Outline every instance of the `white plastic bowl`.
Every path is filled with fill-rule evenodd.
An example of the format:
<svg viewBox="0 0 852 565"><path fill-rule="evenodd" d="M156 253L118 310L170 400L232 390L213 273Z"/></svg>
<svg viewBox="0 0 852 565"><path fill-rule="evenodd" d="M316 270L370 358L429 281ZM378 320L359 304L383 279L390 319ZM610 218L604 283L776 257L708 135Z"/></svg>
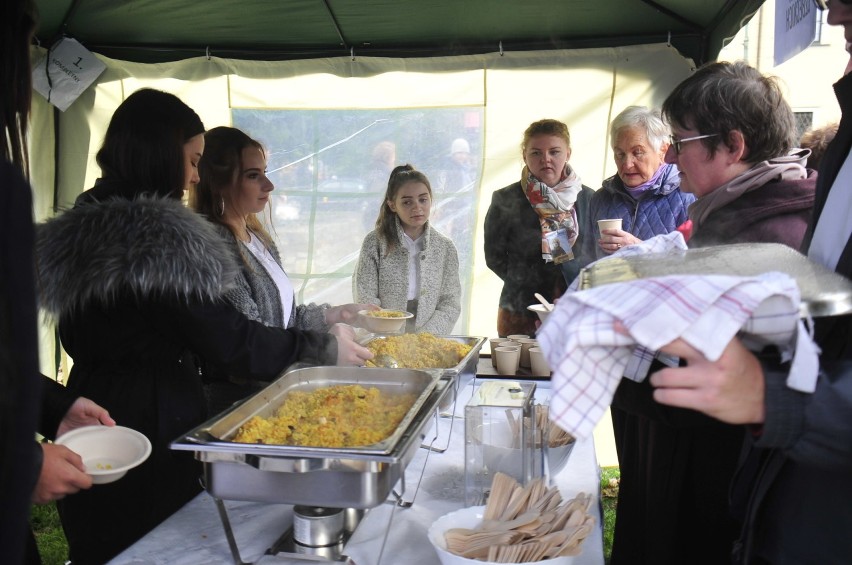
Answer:
<svg viewBox="0 0 852 565"><path fill-rule="evenodd" d="M546 309L542 304L534 304L527 307L527 309L537 314L541 323L543 324L551 312Z"/></svg>
<svg viewBox="0 0 852 565"><path fill-rule="evenodd" d="M428 537L443 565L488 565L496 562L483 561L461 557L448 551L444 535L447 530L454 528L475 528L483 521L485 506L474 506L451 512L437 519L428 530ZM544 565L569 565L574 561L573 556L564 556L535 562Z"/></svg>
<svg viewBox="0 0 852 565"><path fill-rule="evenodd" d="M491 473L501 472L517 479L521 474L521 465L522 453L520 448L512 447L512 439L511 430L508 423L498 423L486 424L482 426L484 434L482 447L484 462ZM551 476L555 476L564 468L575 445L575 440L565 445L548 448L548 472ZM541 458L541 449L537 448L535 454L534 466L538 466Z"/></svg>
<svg viewBox="0 0 852 565"><path fill-rule="evenodd" d="M380 312L385 310L370 311L368 310L361 310L359 313L362 325L368 330L375 333L393 333L401 331L404 327L407 319L412 318L414 314L407 312L401 312L404 316L389 318L372 316L370 312Z"/></svg>
<svg viewBox="0 0 852 565"><path fill-rule="evenodd" d="M92 476L93 484L103 484L113 482L121 478L131 469L139 465L149 457L152 447L148 438L136 430L119 426L88 426L73 430L64 434L55 441L56 444L64 445L81 456L87 473Z"/></svg>

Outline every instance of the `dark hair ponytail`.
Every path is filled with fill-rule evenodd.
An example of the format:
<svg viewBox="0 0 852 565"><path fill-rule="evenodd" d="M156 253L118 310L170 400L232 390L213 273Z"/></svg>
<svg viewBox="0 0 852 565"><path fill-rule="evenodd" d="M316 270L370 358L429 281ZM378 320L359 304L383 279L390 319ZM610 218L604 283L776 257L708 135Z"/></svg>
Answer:
<svg viewBox="0 0 852 565"><path fill-rule="evenodd" d="M390 209L388 202L394 200L400 188L405 184L412 181L421 183L426 186L431 199L432 195L431 185L425 174L417 170L411 164L406 164L395 167L390 175L385 196L381 204L379 214L375 224L377 233L380 239L385 241L388 248L387 253L391 252L399 243L396 224L397 214Z"/></svg>

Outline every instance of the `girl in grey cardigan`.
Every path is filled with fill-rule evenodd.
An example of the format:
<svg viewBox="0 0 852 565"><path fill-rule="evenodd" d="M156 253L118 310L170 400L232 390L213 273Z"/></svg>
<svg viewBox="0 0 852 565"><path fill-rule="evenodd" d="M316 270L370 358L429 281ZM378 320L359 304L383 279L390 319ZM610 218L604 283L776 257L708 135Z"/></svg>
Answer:
<svg viewBox="0 0 852 565"><path fill-rule="evenodd" d="M357 301L379 305L384 308L409 311L416 315L410 321L407 331L428 332L438 335L447 335L451 333L460 313L460 297L459 266L457 250L451 240L434 229L428 222L432 203L432 190L428 178L410 165L402 165L393 169L374 230L364 238L353 282L353 295Z"/></svg>
<svg viewBox="0 0 852 565"><path fill-rule="evenodd" d="M376 308L368 304L350 304L334 307L324 304L296 305L293 286L282 267L279 251L257 215L264 210L274 186L266 176L266 155L262 145L237 128L217 127L205 133L205 151L199 166L200 181L190 195L190 205L214 223L234 254L239 260L240 270L224 298L249 318L268 326L337 333L341 332L354 339L354 330L346 324L356 319L359 310ZM255 391L250 383L214 375L207 389L211 410L221 409ZM362 360L371 357L370 351L351 341Z"/></svg>

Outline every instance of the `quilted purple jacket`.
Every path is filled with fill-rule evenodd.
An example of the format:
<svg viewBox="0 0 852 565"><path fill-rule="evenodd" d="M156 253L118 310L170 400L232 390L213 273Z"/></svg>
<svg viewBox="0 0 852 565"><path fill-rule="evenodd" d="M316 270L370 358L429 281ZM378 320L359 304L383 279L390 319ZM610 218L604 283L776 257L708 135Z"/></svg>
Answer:
<svg viewBox="0 0 852 565"><path fill-rule="evenodd" d="M590 215L593 225L600 219L613 218L622 218L622 229L643 240L672 231L688 219L687 207L696 199L692 194L681 192L678 170L674 165L666 164L656 186L644 192L640 199L636 200L628 193L619 177L615 175L603 181L602 186L590 200ZM597 259L607 256L601 251L596 236L584 240L584 256Z"/></svg>

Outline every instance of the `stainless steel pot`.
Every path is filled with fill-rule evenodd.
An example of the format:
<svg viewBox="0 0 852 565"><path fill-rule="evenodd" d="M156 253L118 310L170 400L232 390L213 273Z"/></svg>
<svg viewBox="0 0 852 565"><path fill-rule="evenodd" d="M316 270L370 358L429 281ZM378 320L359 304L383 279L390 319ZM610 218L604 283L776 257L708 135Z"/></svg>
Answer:
<svg viewBox="0 0 852 565"><path fill-rule="evenodd" d="M399 479L422 441L423 431L437 407L450 394L454 380L438 371L395 369L330 367L312 367L290 371L247 400L192 430L171 444L171 449L192 451L204 464L205 486L210 494L220 499L254 501L340 508L372 508L383 502ZM309 390L339 384L359 384L376 387L392 394L416 394L417 399L393 433L383 441L370 446L339 448L310 447L235 443L230 440L241 425L253 416L268 417L280 406L289 392L295 390Z"/></svg>

